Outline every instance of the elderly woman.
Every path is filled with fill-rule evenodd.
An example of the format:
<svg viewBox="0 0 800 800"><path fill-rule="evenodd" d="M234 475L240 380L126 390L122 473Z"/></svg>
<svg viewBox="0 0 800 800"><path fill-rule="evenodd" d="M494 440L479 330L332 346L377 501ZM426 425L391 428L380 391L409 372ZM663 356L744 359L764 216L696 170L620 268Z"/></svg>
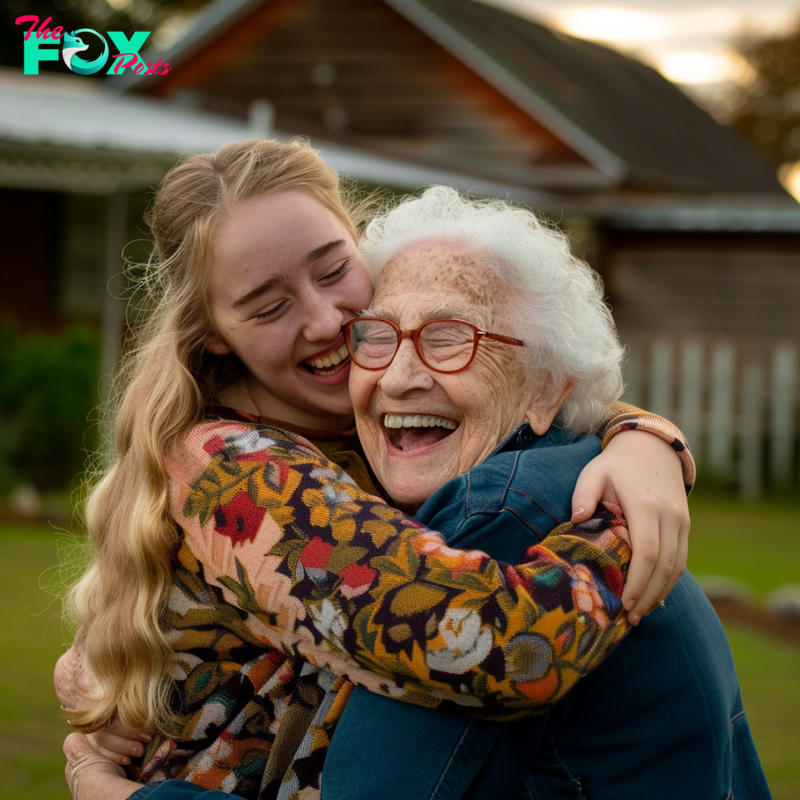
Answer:
<svg viewBox="0 0 800 800"><path fill-rule="evenodd" d="M380 281L371 308L345 326L354 364L350 385L361 441L380 481L394 498L419 511L417 519L440 530L458 548L480 547L500 559L512 559L570 516L570 494L580 470L601 446L592 432L620 391L620 348L597 282L588 267L570 256L565 237L541 225L531 213L497 201L474 202L437 187L393 210L371 225L361 246L368 264ZM745 717L732 657L720 622L696 583L687 572L661 609L642 621L612 655L545 716L508 724L469 719L408 706L356 689L339 724L323 772L323 798L507 798L518 793L541 800L567 798L599 800L765 798L770 796ZM518 687L532 696L547 693L563 679L544 640L537 657L519 666ZM451 637L458 650L448 656L467 667L485 651L478 620L467 614L451 619ZM597 595L586 591L585 614L595 615ZM564 642L574 634L564 625Z"/></svg>

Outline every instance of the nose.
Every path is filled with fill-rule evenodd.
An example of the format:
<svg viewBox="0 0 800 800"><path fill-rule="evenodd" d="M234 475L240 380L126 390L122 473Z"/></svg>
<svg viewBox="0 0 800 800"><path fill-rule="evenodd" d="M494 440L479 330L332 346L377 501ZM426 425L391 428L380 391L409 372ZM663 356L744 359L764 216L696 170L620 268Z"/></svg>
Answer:
<svg viewBox="0 0 800 800"><path fill-rule="evenodd" d="M317 291L312 291L303 299L303 336L308 341L330 342L339 336L340 329L345 320L342 310L328 297Z"/></svg>
<svg viewBox="0 0 800 800"><path fill-rule="evenodd" d="M392 361L383 373L378 381L378 385L386 396L399 397L408 392L414 390L426 391L432 389L435 382L430 370L422 363L415 349L411 339L405 339L401 344Z"/></svg>

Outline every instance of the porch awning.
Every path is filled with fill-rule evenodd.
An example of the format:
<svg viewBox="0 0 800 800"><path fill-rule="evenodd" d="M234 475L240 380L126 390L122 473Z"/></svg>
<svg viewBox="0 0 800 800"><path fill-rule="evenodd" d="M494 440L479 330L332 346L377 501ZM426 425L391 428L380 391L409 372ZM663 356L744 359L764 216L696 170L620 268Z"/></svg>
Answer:
<svg viewBox="0 0 800 800"><path fill-rule="evenodd" d="M227 143L268 133L238 121L171 102L114 92L100 81L69 75L24 75L17 71L0 69L0 186L62 192L106 194L137 191L157 184L182 153L211 151ZM500 184L469 175L413 163L323 141L311 141L327 164L350 178L372 184L411 190L432 183L451 185L462 190L505 196L540 207L547 205L550 196L524 187ZM288 141L289 133L276 137Z"/></svg>

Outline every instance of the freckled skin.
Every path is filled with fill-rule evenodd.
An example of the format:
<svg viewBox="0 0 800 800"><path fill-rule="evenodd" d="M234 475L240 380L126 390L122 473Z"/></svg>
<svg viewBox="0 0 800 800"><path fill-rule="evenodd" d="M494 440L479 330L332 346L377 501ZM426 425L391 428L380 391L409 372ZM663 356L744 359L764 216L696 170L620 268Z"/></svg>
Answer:
<svg viewBox="0 0 800 800"><path fill-rule="evenodd" d="M544 433L568 391L554 398L551 392L544 400L542 382L525 370L522 349L489 340L482 341L470 369L456 374L439 374L422 365L410 339L403 343L390 366L380 371L366 371L353 365L349 382L361 441L379 479L396 502L415 509L440 486L484 460L513 429L527 420ZM431 242L411 246L396 256L383 272L371 307L377 314L391 316L404 331L418 327L431 312L448 310L444 317L455 311L484 330L514 337L518 335L503 322L514 295L476 256L465 254L452 245ZM433 414L458 421L458 429L425 452L396 452L388 444L382 423L384 414Z"/></svg>
<svg viewBox="0 0 800 800"><path fill-rule="evenodd" d="M398 254L384 269L381 280L382 283L388 281L395 268L403 270L414 270L430 289L457 293L470 308L476 311L484 311L490 314L494 311L496 295L507 293L507 288L499 278L476 256L466 253L460 253L450 247L428 241ZM428 268L425 263L428 258L436 262L436 269ZM447 252L441 252L444 247Z"/></svg>
<svg viewBox="0 0 800 800"><path fill-rule="evenodd" d="M373 286L356 244L343 222L316 198L302 191L290 190L241 202L219 222L211 242L213 259L209 277L208 302L215 335L210 337L206 347L218 356L233 351L248 369L248 377L219 393L220 403L303 427L335 430L351 426L352 408L347 387L347 366L341 370L342 375L326 381L317 379L302 367L303 361L324 356L343 343L340 326L369 303ZM243 304L240 299L267 281L275 281L273 286ZM324 254L308 260L311 252L333 241L342 243Z"/></svg>

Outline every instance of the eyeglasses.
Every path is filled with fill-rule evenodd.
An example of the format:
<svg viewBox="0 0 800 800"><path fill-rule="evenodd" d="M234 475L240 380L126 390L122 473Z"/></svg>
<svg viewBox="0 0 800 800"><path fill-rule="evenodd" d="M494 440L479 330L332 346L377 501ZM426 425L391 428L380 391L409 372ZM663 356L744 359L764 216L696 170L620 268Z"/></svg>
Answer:
<svg viewBox="0 0 800 800"><path fill-rule="evenodd" d="M468 369L475 357L479 342L484 338L515 346L525 346L521 340L484 331L468 321L452 319L436 319L425 322L414 331L402 331L393 321L375 317L361 317L349 321L342 326L348 351L356 365L367 370L380 370L389 366L404 339L411 338L421 362L433 371L441 373L457 373Z"/></svg>

